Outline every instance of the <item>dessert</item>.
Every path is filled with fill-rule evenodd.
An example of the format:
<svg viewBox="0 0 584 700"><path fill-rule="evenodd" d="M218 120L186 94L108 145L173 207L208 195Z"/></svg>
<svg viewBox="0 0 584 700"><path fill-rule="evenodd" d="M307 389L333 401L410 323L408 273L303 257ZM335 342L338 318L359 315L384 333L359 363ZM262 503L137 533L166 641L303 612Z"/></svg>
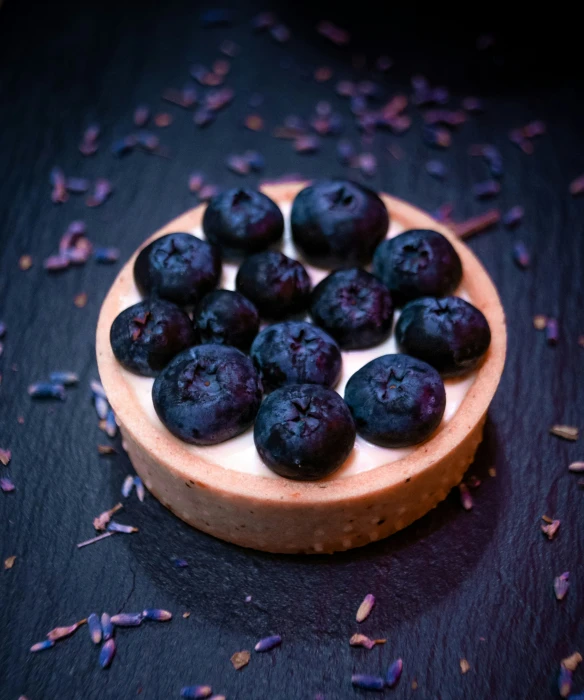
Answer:
<svg viewBox="0 0 584 700"><path fill-rule="evenodd" d="M476 368L455 379L442 378L421 359L408 358L417 368L418 383L405 376L399 381L407 386L411 412L404 411L400 440L409 447L381 447L357 435L346 459L338 466L333 458L322 460L321 469L335 471L311 482L295 468L293 456L298 444L278 455L272 445L260 457L253 433L269 423L268 401L298 385L286 384L266 396L261 404L261 378L251 359L233 347L218 344L196 345L176 356L154 380L128 372L116 359L109 342L110 327L118 314L141 299L133 280L133 265L140 252L122 269L102 307L97 334L97 352L101 378L121 428L128 454L147 487L180 518L211 534L242 545L275 552L332 552L367 544L399 530L430 510L461 480L481 438L485 415L503 369L506 339L503 313L493 284L474 255L443 226L405 202L383 195L382 199L391 215L390 239L405 230L434 230L448 241L460 260L462 277L457 288L444 290L471 302L484 314L491 331L491 343ZM370 362L390 355L396 363L396 340L394 332L373 348L342 352L341 376L335 387L339 402L345 396L350 417L350 379ZM307 404L305 393L332 392L331 388L302 383L302 400L291 405L300 416L298 429L306 431L317 425L329 438L333 427ZM147 241L146 245L177 230L200 236L204 207L198 207L169 224ZM415 389L428 381L433 388L435 401L428 424L414 426ZM303 185L289 184L265 188L265 193L278 204L287 223L291 205ZM232 290L235 285L236 267L225 262L220 285ZM305 261L303 268L315 286L328 274ZM297 254L286 226L282 249L287 258ZM287 467L293 470L286 478L273 470ZM352 406L357 418L365 403L358 402ZM392 438L387 424L380 439ZM423 443L416 442L434 428ZM357 431L365 432L364 424L356 425Z"/></svg>

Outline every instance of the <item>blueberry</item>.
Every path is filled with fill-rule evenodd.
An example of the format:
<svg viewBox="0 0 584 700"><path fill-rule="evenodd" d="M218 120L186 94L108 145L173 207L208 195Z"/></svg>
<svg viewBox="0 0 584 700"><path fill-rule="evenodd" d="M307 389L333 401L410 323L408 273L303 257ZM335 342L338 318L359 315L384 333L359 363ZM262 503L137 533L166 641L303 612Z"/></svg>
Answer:
<svg viewBox="0 0 584 700"><path fill-rule="evenodd" d="M358 349L370 347L378 344L388 337L391 331L393 315L393 303L388 289L371 274L359 268L339 270L332 273L316 286L311 296L310 313L315 323L325 329L339 344L344 349Z"/></svg>
<svg viewBox="0 0 584 700"><path fill-rule="evenodd" d="M350 378L345 390L345 398L356 424L357 432L367 440L383 447L398 448L417 444L429 437L439 425L445 409L446 399L444 384L438 372L427 363L403 354L394 354L379 357L366 364Z"/></svg>
<svg viewBox="0 0 584 700"><path fill-rule="evenodd" d="M259 330L259 314L253 303L237 292L221 289L208 293L199 304L195 311L194 322L199 334L200 342L204 344L216 344L233 346L245 352L249 350L252 342Z"/></svg>
<svg viewBox="0 0 584 700"><path fill-rule="evenodd" d="M267 327L258 335L253 343L250 354L261 377L264 391L268 392L287 384L318 384L330 387L334 387L340 376L342 365L341 351L335 341L321 329L305 321L289 321Z"/></svg>
<svg viewBox="0 0 584 700"><path fill-rule="evenodd" d="M110 330L110 341L113 352L118 361L128 370L144 376L156 376L168 363L178 353L195 344L196 336L191 321L185 312L173 303L163 300L147 299L122 311L115 319Z"/></svg>
<svg viewBox="0 0 584 700"><path fill-rule="evenodd" d="M137 287L142 294L157 296L184 305L197 303L205 294L216 287L221 275L221 257L218 249L210 244L187 233L172 233L158 238L140 251L134 266L134 276Z"/></svg>
<svg viewBox="0 0 584 700"><path fill-rule="evenodd" d="M311 287L310 278L301 263L275 251L268 251L251 256L246 259L239 268L236 279L236 287L238 291L252 301L258 309L262 317L277 319L305 310L308 304Z"/></svg>
<svg viewBox="0 0 584 700"><path fill-rule="evenodd" d="M232 254L248 254L262 251L281 239L284 229L283 215L277 205L263 193L249 188L235 188L220 193L211 199L204 214L203 221L203 230L208 240Z"/></svg>
<svg viewBox="0 0 584 700"><path fill-rule="evenodd" d="M398 344L403 351L430 364L444 376L454 376L463 374L475 368L490 345L491 335L488 323L484 315L473 305L458 297L453 296L440 299L426 297L412 301L405 306L396 326L396 336Z"/></svg>
<svg viewBox="0 0 584 700"><path fill-rule="evenodd" d="M291 213L291 224L293 240L306 258L318 265L332 267L345 267L368 264L376 247L386 236L389 225L389 217L386 207L375 192L355 182L344 180L326 180L317 182L301 191L294 200Z"/></svg>
<svg viewBox="0 0 584 700"><path fill-rule="evenodd" d="M355 439L355 426L348 407L335 391L321 386L310 384L298 384L281 387L266 398L259 411L254 429L255 444L261 458L268 467L284 478L300 480L316 480L326 477L338 469L351 453Z"/></svg>
<svg viewBox="0 0 584 700"><path fill-rule="evenodd" d="M381 243L375 252L373 264L375 274L389 288L396 303L401 304L421 296L444 296L453 292L460 283L462 276L462 267L460 259L452 245L444 236L435 231L422 229L406 231Z"/></svg>
<svg viewBox="0 0 584 700"><path fill-rule="evenodd" d="M170 432L183 441L198 445L211 445L225 441L245 431L252 423L260 406L262 395L261 383L251 360L238 349L222 345L199 345L183 352L173 359L154 381L152 392L154 407L160 419Z"/></svg>

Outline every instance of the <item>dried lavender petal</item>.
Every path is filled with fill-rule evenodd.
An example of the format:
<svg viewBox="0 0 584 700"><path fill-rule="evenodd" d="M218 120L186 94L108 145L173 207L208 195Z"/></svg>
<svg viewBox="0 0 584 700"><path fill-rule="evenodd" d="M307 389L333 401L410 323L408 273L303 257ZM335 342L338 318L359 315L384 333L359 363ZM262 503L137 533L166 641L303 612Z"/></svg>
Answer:
<svg viewBox="0 0 584 700"><path fill-rule="evenodd" d="M228 156L225 162L226 166L233 172L240 175L247 175L250 171L250 166L245 158L236 154Z"/></svg>
<svg viewBox="0 0 584 700"><path fill-rule="evenodd" d="M304 154L314 153L319 149L320 145L320 141L317 136L307 135L309 134L300 136L295 140L294 145L296 152Z"/></svg>
<svg viewBox="0 0 584 700"><path fill-rule="evenodd" d="M109 404L106 398L100 395L96 395L94 401L96 412L101 421L105 419L109 410Z"/></svg>
<svg viewBox="0 0 584 700"><path fill-rule="evenodd" d="M132 152L136 145L137 141L134 135L130 135L125 137L118 139L112 143L111 150L112 154L118 157L123 157L121 156L127 155Z"/></svg>
<svg viewBox="0 0 584 700"><path fill-rule="evenodd" d="M584 462L574 462L569 465L569 470L572 472L580 473L584 472Z"/></svg>
<svg viewBox="0 0 584 700"><path fill-rule="evenodd" d="M256 652L263 652L268 651L272 649L281 644L281 636L277 635L273 635L262 639L256 643L254 648Z"/></svg>
<svg viewBox="0 0 584 700"><path fill-rule="evenodd" d="M108 613L102 613L100 622L104 641L111 639L114 633L114 626Z"/></svg>
<svg viewBox="0 0 584 700"><path fill-rule="evenodd" d="M356 616L356 621L360 623L364 621L370 614L375 604L375 596L372 594L367 594L361 603L357 611Z"/></svg>
<svg viewBox="0 0 584 700"><path fill-rule="evenodd" d="M572 678L572 672L561 664L558 679L558 689L559 693L562 698L567 698L570 694L572 687L573 683Z"/></svg>
<svg viewBox="0 0 584 700"><path fill-rule="evenodd" d="M105 421L105 431L107 435L111 438L115 437L118 429L114 414L111 408L108 411Z"/></svg>
<svg viewBox="0 0 584 700"><path fill-rule="evenodd" d="M549 429L551 434L564 439L572 441L576 441L579 436L579 429L575 426L556 424Z"/></svg>
<svg viewBox="0 0 584 700"><path fill-rule="evenodd" d="M249 166L252 170L258 172L262 171L265 167L265 159L259 152L250 150L245 152L242 157L245 159Z"/></svg>
<svg viewBox="0 0 584 700"><path fill-rule="evenodd" d="M489 198L495 196L501 192L501 186L499 182L495 180L487 180L482 182L474 184L472 188L473 193L476 198L480 199L484 199Z"/></svg>
<svg viewBox="0 0 584 700"><path fill-rule="evenodd" d="M573 180L570 184L569 189L570 194L574 196L580 195L580 194L584 193L584 175L581 175Z"/></svg>
<svg viewBox="0 0 584 700"><path fill-rule="evenodd" d="M232 88L225 87L220 89L209 91L205 97L205 103L208 109L215 111L219 110L228 105L234 98L235 94Z"/></svg>
<svg viewBox="0 0 584 700"><path fill-rule="evenodd" d="M339 46L344 46L350 42L350 36L349 32L327 20L323 20L317 24L317 32L322 36L326 38L336 45Z"/></svg>
<svg viewBox="0 0 584 700"><path fill-rule="evenodd" d="M543 533L547 536L549 540L553 539L559 528L560 524L560 520L556 519L547 524L541 525L541 529Z"/></svg>
<svg viewBox="0 0 584 700"><path fill-rule="evenodd" d="M425 124L422 129L422 137L425 143L430 146L440 148L448 148L451 144L451 135L449 131L441 127Z"/></svg>
<svg viewBox="0 0 584 700"><path fill-rule="evenodd" d="M124 498L127 498L130 494L135 486L134 478L132 474L125 477L121 490L121 493Z"/></svg>
<svg viewBox="0 0 584 700"><path fill-rule="evenodd" d="M355 155L355 151L353 146L351 142L347 139L342 139L338 141L336 150L338 156L341 163L346 165L350 163L352 159Z"/></svg>
<svg viewBox="0 0 584 700"><path fill-rule="evenodd" d="M426 162L425 167L427 173L436 178L441 180L445 178L447 174L448 170L444 163L438 160L431 160Z"/></svg>
<svg viewBox="0 0 584 700"><path fill-rule="evenodd" d="M7 466L11 460L11 450L0 448L0 463L4 465L5 466Z"/></svg>
<svg viewBox="0 0 584 700"><path fill-rule="evenodd" d="M524 210L522 206L516 205L510 209L503 215L502 220L503 224L508 227L513 227L520 223L524 215Z"/></svg>
<svg viewBox="0 0 584 700"><path fill-rule="evenodd" d="M133 627L141 625L143 618L142 612L138 613L122 613L111 616L111 622L114 626L123 627Z"/></svg>
<svg viewBox="0 0 584 700"><path fill-rule="evenodd" d="M150 117L150 108L146 105L138 105L134 112L134 124L139 127L142 127L146 125Z"/></svg>
<svg viewBox="0 0 584 700"><path fill-rule="evenodd" d="M254 30L259 31L263 30L268 29L274 25L277 21L276 15L272 12L262 12L255 16L252 20L252 26Z"/></svg>
<svg viewBox="0 0 584 700"><path fill-rule="evenodd" d="M138 531L136 527L118 523L114 521L110 521L106 529L111 532L115 532L119 533L128 534L134 533Z"/></svg>
<svg viewBox="0 0 584 700"><path fill-rule="evenodd" d="M168 611L161 609L145 609L142 613L143 618L147 620L158 621L168 621L172 619L172 613Z"/></svg>
<svg viewBox="0 0 584 700"><path fill-rule="evenodd" d="M461 502L463 508L468 511L473 508L473 500L471 495L466 485L462 483L458 485Z"/></svg>
<svg viewBox="0 0 584 700"><path fill-rule="evenodd" d="M5 493L10 493L15 491L15 486L11 479L7 477L2 477L0 480L0 490Z"/></svg>
<svg viewBox="0 0 584 700"><path fill-rule="evenodd" d="M290 31L286 25L281 23L275 25L269 29L270 34L274 40L280 43L284 43L288 41L291 35Z"/></svg>
<svg viewBox="0 0 584 700"><path fill-rule="evenodd" d="M76 194L82 194L88 191L90 184L89 180L85 178L75 177L67 177L65 182L65 186L68 192Z"/></svg>
<svg viewBox="0 0 584 700"><path fill-rule="evenodd" d="M205 107L201 107L194 113L193 120L197 126L202 127L206 126L215 120L215 113Z"/></svg>
<svg viewBox="0 0 584 700"><path fill-rule="evenodd" d="M4 338L7 328L5 323L1 321L0 322L0 339Z"/></svg>
<svg viewBox="0 0 584 700"><path fill-rule="evenodd" d="M94 252L94 260L98 263L105 264L109 264L114 263L118 260L120 256L120 252L118 248L110 247L104 248L96 248Z"/></svg>
<svg viewBox="0 0 584 700"><path fill-rule="evenodd" d="M573 672L577 669L578 665L582 662L583 658L579 652L574 652L569 656L561 660L561 665L564 667Z"/></svg>
<svg viewBox="0 0 584 700"><path fill-rule="evenodd" d="M188 185L189 189L192 193L196 193L202 188L204 181L204 177L202 173L198 172L193 172L189 177Z"/></svg>
<svg viewBox="0 0 584 700"><path fill-rule="evenodd" d="M69 626L58 627L51 630L47 635L47 639L53 641L57 641L64 638L69 636L75 632L81 625L85 624L86 620L82 620Z"/></svg>
<svg viewBox="0 0 584 700"><path fill-rule="evenodd" d="M135 476L133 480L136 490L137 495L140 502L144 502L145 496L145 488L141 479L139 476Z"/></svg>
<svg viewBox="0 0 584 700"><path fill-rule="evenodd" d="M350 638L349 643L352 646L358 646L363 647L370 650L376 645L376 640L371 639L364 634L356 633Z"/></svg>
<svg viewBox="0 0 584 700"><path fill-rule="evenodd" d="M388 687L393 688L398 682L401 676L403 668L403 662L401 658L397 658L389 667L386 676L386 683Z"/></svg>
<svg viewBox="0 0 584 700"><path fill-rule="evenodd" d="M559 339L559 328L558 324L557 319L549 317L546 321L545 333L546 335L546 340L549 345L556 345Z"/></svg>
<svg viewBox="0 0 584 700"><path fill-rule="evenodd" d="M54 646L55 642L49 639L47 639L35 644L30 648L30 652L36 652L44 650L50 648Z"/></svg>
<svg viewBox="0 0 584 700"><path fill-rule="evenodd" d="M206 201L217 195L220 191L219 187L215 185L207 184L202 187L199 193L199 199L202 201Z"/></svg>
<svg viewBox="0 0 584 700"><path fill-rule="evenodd" d="M554 589L557 600L560 601L565 597L569 589L569 577L570 573L567 571L554 579Z"/></svg>
<svg viewBox="0 0 584 700"><path fill-rule="evenodd" d="M471 96L463 98L462 103L462 107L468 112L475 113L482 112L484 108L481 99L476 97Z"/></svg>
<svg viewBox="0 0 584 700"><path fill-rule="evenodd" d="M102 628L98 617L96 613L91 613L87 619L87 623L91 640L96 645L101 643L102 637Z"/></svg>
<svg viewBox="0 0 584 700"><path fill-rule="evenodd" d="M181 558L176 558L176 557L172 559L173 562L175 567L180 568L186 568L188 565L188 563L185 559Z"/></svg>
<svg viewBox="0 0 584 700"><path fill-rule="evenodd" d="M196 685L194 686L189 686L181 688L181 698L189 700L197 700L207 698L212 695L212 689L210 686L202 685Z"/></svg>
<svg viewBox="0 0 584 700"><path fill-rule="evenodd" d="M103 644L100 651L99 660L100 666L104 669L108 668L111 664L113 660L115 654L116 648L114 639L110 638Z"/></svg>
<svg viewBox="0 0 584 700"><path fill-rule="evenodd" d="M54 399L65 400L66 395L64 386L60 384L56 384L44 382L41 382L30 385L28 388L28 393L32 398L41 399Z"/></svg>
<svg viewBox="0 0 584 700"><path fill-rule="evenodd" d="M384 679L382 677L363 674L352 674L351 681L353 686L365 690L383 690L385 683Z"/></svg>
<svg viewBox="0 0 584 700"><path fill-rule="evenodd" d="M517 266L523 269L529 268L530 263L530 256L528 251L524 243L519 241L514 244L513 249L513 259Z"/></svg>
<svg viewBox="0 0 584 700"><path fill-rule="evenodd" d="M49 374L49 378L51 383L61 384L65 386L70 386L75 385L79 382L79 378L77 374L73 372L65 371L54 371Z"/></svg>

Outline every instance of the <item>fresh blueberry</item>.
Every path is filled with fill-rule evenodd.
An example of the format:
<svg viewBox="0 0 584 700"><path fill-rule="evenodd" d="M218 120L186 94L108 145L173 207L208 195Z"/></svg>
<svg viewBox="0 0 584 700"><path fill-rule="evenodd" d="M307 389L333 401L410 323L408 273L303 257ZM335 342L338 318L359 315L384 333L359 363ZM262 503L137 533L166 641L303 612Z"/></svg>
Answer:
<svg viewBox="0 0 584 700"><path fill-rule="evenodd" d="M379 357L366 364L351 377L345 389L345 398L356 424L357 432L367 440L383 447L395 448L411 446L421 442L431 435L439 425L445 409L446 399L444 384L438 372L427 363L403 354L394 354Z"/></svg>
<svg viewBox="0 0 584 700"><path fill-rule="evenodd" d="M249 188L235 188L220 193L211 199L204 214L203 221L203 230L208 240L231 254L248 254L262 251L281 239L284 229L283 215L277 205L263 193Z"/></svg>
<svg viewBox="0 0 584 700"><path fill-rule="evenodd" d="M294 200L291 213L291 224L293 241L307 259L321 266L336 267L345 267L368 264L376 247L386 235L389 227L389 216L385 205L375 192L355 182L344 180L327 180L317 182L301 191Z"/></svg>
<svg viewBox="0 0 584 700"><path fill-rule="evenodd" d="M247 352L259 330L259 314L254 305L246 298L237 292L221 289L208 293L199 304L195 311L194 322L199 334L200 342L204 344L212 344L229 345Z"/></svg>
<svg viewBox="0 0 584 700"><path fill-rule="evenodd" d="M178 353L195 344L196 336L191 322L187 314L175 304L164 300L147 299L122 311L115 319L110 330L110 341L113 352L118 361L128 370L144 376L156 376L168 363Z"/></svg>
<svg viewBox="0 0 584 700"><path fill-rule="evenodd" d="M255 445L261 458L268 467L284 478L300 480L316 480L326 477L338 469L351 453L355 439L355 426L349 410L342 398L333 390L313 384L297 384L280 388L267 397L260 408L254 428Z"/></svg>
<svg viewBox="0 0 584 700"><path fill-rule="evenodd" d="M200 345L189 349L174 358L154 381L152 392L154 407L160 419L170 432L183 441L198 445L211 445L225 441L245 431L252 423L260 406L262 395L261 382L250 358L234 347L219 345Z"/></svg>
<svg viewBox="0 0 584 700"><path fill-rule="evenodd" d="M370 347L379 344L388 337L391 331L393 315L393 303L388 289L371 274L359 268L334 271L316 286L311 296L310 313L315 323L325 329L339 344L344 349L358 349Z"/></svg>
<svg viewBox="0 0 584 700"><path fill-rule="evenodd" d="M287 384L318 384L330 387L334 387L340 376L342 365L341 351L335 341L321 329L305 321L289 321L266 327L254 340L250 354L261 377L264 391L268 392Z"/></svg>
<svg viewBox="0 0 584 700"><path fill-rule="evenodd" d="M396 339L403 352L429 363L444 376L454 376L463 374L475 368L490 345L491 336L488 322L480 310L459 297L452 296L440 299L425 297L412 301L404 307L396 327Z"/></svg>
<svg viewBox="0 0 584 700"><path fill-rule="evenodd" d="M217 287L221 274L221 257L218 249L207 242L186 233L172 233L158 238L140 251L134 266L134 276L137 287L142 294L157 296L182 305L195 304L208 292Z"/></svg>
<svg viewBox="0 0 584 700"><path fill-rule="evenodd" d="M239 268L236 279L236 289L255 304L262 317L274 319L280 319L292 314L304 311L308 304L311 287L310 278L301 263L275 251L267 251L253 255L246 259Z"/></svg>
<svg viewBox="0 0 584 700"><path fill-rule="evenodd" d="M375 252L373 263L374 273L391 290L394 300L400 305L415 298L426 296L444 296L453 292L460 283L462 276L462 267L460 259L451 243L440 233L430 230L419 229L406 231L381 243Z"/></svg>

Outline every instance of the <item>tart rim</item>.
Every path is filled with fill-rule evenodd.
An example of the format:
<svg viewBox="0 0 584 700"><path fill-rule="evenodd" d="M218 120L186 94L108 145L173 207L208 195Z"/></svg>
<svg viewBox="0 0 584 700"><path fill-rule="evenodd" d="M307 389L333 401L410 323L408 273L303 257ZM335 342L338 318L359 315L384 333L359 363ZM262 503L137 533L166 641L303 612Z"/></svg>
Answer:
<svg viewBox="0 0 584 700"><path fill-rule="evenodd" d="M119 299L133 282L133 267L135 259L142 248L161 236L176 231L189 231L201 225L206 204L202 204L175 218L145 240L119 272L105 298L98 319L96 345L99 374L113 410L128 436L161 466L183 481L194 481L198 487L221 491L226 498L245 499L272 504L284 501L287 508L304 508L308 504L339 504L384 492L421 474L435 463L446 458L482 423L503 371L506 349L505 317L496 289L487 272L468 247L457 238L454 233L421 210L398 198L380 192L391 219L397 219L407 228L430 228L446 235L462 260L463 283L472 301L485 315L491 329L491 344L472 384L453 417L426 441L415 447L411 454L400 459L348 477L338 478L334 474L322 480L311 482L250 474L223 467L185 449L182 442L170 433L152 429L152 423L144 413L124 375L125 371L113 355L109 341L110 326L119 312ZM308 182L297 182L267 186L259 188L280 206L282 202L291 201Z"/></svg>

